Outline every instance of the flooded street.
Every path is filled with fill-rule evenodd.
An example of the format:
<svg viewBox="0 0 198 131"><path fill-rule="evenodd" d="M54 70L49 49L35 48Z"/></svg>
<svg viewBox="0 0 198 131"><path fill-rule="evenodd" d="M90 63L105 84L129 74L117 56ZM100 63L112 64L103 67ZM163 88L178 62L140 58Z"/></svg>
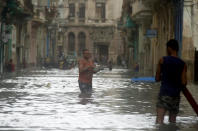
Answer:
<svg viewBox="0 0 198 131"><path fill-rule="evenodd" d="M51 70L40 70L34 71L29 75L24 75L2 80L0 84L0 130L19 131L198 131L198 119L183 95L182 96L180 113L177 119L177 125L169 125L167 116L165 119L166 124L160 127L155 125L155 117L156 119L155 106L156 100L159 89L159 84L157 83L152 84L146 83L131 83L130 78L123 74L128 71L125 69L113 69L111 72L106 69L94 76L93 83L93 92L91 96L82 96L78 87L78 69L68 70L49 69ZM190 90L198 101L198 88L194 85L189 85Z"/></svg>

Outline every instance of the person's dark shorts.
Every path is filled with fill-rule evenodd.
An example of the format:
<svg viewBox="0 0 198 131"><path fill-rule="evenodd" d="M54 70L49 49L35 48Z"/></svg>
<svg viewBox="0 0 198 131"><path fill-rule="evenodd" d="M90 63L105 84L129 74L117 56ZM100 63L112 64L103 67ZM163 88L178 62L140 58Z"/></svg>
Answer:
<svg viewBox="0 0 198 131"><path fill-rule="evenodd" d="M157 105L155 105L159 108L165 108L163 109L167 110L172 114L178 114L179 112L180 97L176 97L164 96L159 96L158 99Z"/></svg>
<svg viewBox="0 0 198 131"><path fill-rule="evenodd" d="M81 93L91 93L92 91L92 84L90 83L84 83L80 81L78 81L79 85L79 86Z"/></svg>

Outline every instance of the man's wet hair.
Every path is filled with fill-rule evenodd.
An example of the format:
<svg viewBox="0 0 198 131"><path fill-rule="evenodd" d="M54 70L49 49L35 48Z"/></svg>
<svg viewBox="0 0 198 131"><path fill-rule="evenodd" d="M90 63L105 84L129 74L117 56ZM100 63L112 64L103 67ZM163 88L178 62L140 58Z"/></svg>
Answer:
<svg viewBox="0 0 198 131"><path fill-rule="evenodd" d="M179 50L179 46L178 41L174 39L170 39L167 43L167 49L169 47L174 50L178 52Z"/></svg>
<svg viewBox="0 0 198 131"><path fill-rule="evenodd" d="M82 52L83 53L86 51L90 51L87 49L83 49Z"/></svg>

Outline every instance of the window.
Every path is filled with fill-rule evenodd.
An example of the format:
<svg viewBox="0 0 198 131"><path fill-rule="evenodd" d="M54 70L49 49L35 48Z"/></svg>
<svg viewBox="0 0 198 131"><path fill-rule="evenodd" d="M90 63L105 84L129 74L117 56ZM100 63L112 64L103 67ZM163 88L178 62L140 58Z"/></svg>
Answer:
<svg viewBox="0 0 198 131"><path fill-rule="evenodd" d="M85 20L85 4L83 3L82 2L79 6L79 10L78 14L79 18L79 22L84 22Z"/></svg>
<svg viewBox="0 0 198 131"><path fill-rule="evenodd" d="M69 4L69 17L75 17L75 5L76 4L73 3Z"/></svg>
<svg viewBox="0 0 198 131"><path fill-rule="evenodd" d="M106 15L105 17L106 12L105 7L105 3L96 3L96 18L102 19L104 23L105 19Z"/></svg>
<svg viewBox="0 0 198 131"><path fill-rule="evenodd" d="M85 4L83 3L79 5L79 18L85 18Z"/></svg>

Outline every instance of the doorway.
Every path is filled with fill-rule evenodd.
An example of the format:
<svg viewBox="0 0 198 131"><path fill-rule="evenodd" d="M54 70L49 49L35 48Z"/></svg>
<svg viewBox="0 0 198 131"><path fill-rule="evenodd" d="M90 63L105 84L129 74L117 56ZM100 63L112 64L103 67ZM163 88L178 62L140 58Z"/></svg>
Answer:
<svg viewBox="0 0 198 131"><path fill-rule="evenodd" d="M108 53L109 55L108 50L108 46L106 45L98 45L98 49L97 47L98 51L99 59L100 63L105 64L107 64L108 58Z"/></svg>

